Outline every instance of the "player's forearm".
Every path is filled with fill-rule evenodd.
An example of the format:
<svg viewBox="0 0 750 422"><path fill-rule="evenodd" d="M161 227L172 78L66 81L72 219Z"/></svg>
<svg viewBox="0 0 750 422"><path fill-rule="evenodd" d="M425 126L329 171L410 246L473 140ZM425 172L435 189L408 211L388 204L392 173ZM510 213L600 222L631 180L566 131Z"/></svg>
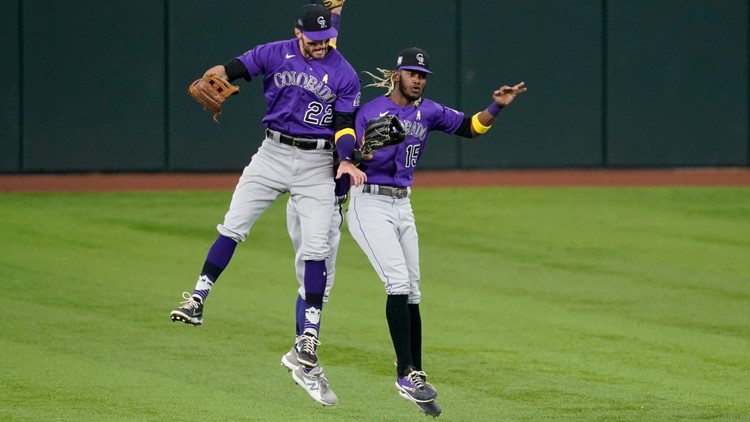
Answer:
<svg viewBox="0 0 750 422"><path fill-rule="evenodd" d="M223 65L227 78L225 79L231 82L238 79L243 78L247 81L251 81L251 78L247 68L243 62L236 57Z"/></svg>
<svg viewBox="0 0 750 422"><path fill-rule="evenodd" d="M341 160L353 161L354 157L355 138L354 123L354 113L340 113L338 112L334 114L334 137L337 153Z"/></svg>
<svg viewBox="0 0 750 422"><path fill-rule="evenodd" d="M355 141L354 130L350 128L346 128L336 132L335 137L335 144L338 155L342 161L348 161L353 162L355 161L354 157Z"/></svg>
<svg viewBox="0 0 750 422"><path fill-rule="evenodd" d="M484 110L472 116L470 128L471 128L472 137L480 136L488 131L491 127L495 119L503 107L495 103L493 103Z"/></svg>
<svg viewBox="0 0 750 422"><path fill-rule="evenodd" d="M341 17L340 16L342 7L338 7L330 10L332 11L331 19L331 26L338 31L340 25L340 21ZM337 48L337 44L338 36L329 40L329 44L334 48Z"/></svg>

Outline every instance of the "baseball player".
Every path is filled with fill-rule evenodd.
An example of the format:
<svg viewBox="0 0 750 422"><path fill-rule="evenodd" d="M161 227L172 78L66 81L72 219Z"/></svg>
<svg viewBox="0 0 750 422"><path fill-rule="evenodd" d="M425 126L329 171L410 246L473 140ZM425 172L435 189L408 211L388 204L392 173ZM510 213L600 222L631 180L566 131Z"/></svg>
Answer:
<svg viewBox="0 0 750 422"><path fill-rule="evenodd" d="M262 75L267 110L262 122L265 128L265 138L240 177L223 222L217 226L219 236L210 248L193 293L182 293L185 300L171 312L171 320L194 325L202 324L203 308L208 295L219 277L229 263L238 243L246 239L254 223L280 195L289 192L300 218L299 256L304 263L304 277L301 284L304 294L300 308L304 310L301 334L293 347L295 360L292 376L315 400L324 405L332 405L338 402L318 361L317 352L320 322L327 279L326 260L330 255L329 230L334 208L333 147L341 159L336 174L337 178L348 177L352 185L361 185L367 176L351 162L354 146L354 113L359 105L360 87L356 72L340 53L329 45L329 40L337 36L337 30L332 26L331 11L320 4L304 5L298 13L294 28L295 38L259 45L223 65L217 65L204 72L231 81L243 78L249 81Z"/></svg>
<svg viewBox="0 0 750 422"><path fill-rule="evenodd" d="M526 91L525 83L501 87L492 93L492 103L485 109L469 117L463 113L422 97L430 71L428 54L420 48L407 48L399 53L395 70L380 70L382 77L373 76L376 82L369 86L385 87L388 93L363 105L358 111L355 124L358 141L364 132L368 122L386 114L397 115L407 133L405 141L377 152L359 167L367 174L367 183L351 188L351 198L346 215L347 225L351 234L368 258L384 285L387 296L386 313L390 334L397 358L397 376L395 384L402 397L417 404L422 411L433 416L440 415L440 407L434 402L438 391L427 381L422 362L422 328L419 304L421 299L418 236L410 198L414 172L425 150L428 134L434 130L473 139L487 132L502 109L513 101L516 96Z"/></svg>
<svg viewBox="0 0 750 422"><path fill-rule="evenodd" d="M334 171L332 175L335 181L334 194L335 194L334 211L331 217L331 224L329 228L328 245L330 249L330 255L326 261L326 284L323 299L323 304L328 302L335 276L335 265L341 233L340 229L344 221L342 206L348 198L348 192L351 186L349 177L340 177L336 178L338 166L338 154L334 150ZM287 202L286 212L287 216L287 228L295 253L295 265L296 275L300 285L295 310L295 317L296 321L295 328L296 344L303 332L305 316L305 293L304 286L305 264L301 251L302 227L296 199L290 196ZM339 30L340 16L344 0L326 1L326 6L332 11L331 22L334 29ZM282 357L281 363L291 371L296 370L298 360L296 348L292 347L290 351ZM338 36L329 40L329 44L335 47Z"/></svg>

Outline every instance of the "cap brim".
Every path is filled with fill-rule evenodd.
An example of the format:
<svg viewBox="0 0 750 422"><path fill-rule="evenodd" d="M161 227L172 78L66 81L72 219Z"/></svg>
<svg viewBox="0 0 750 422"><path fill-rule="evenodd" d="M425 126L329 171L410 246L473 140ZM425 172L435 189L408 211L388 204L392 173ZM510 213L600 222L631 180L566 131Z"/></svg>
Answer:
<svg viewBox="0 0 750 422"><path fill-rule="evenodd" d="M337 30L335 28L331 28L323 31L303 31L304 35L311 40L316 41L323 41L328 39L335 38L338 36Z"/></svg>
<svg viewBox="0 0 750 422"><path fill-rule="evenodd" d="M423 72L429 74L434 74L434 73L423 67L417 66L403 66L398 68L400 69L399 70L403 69L406 70L410 70Z"/></svg>

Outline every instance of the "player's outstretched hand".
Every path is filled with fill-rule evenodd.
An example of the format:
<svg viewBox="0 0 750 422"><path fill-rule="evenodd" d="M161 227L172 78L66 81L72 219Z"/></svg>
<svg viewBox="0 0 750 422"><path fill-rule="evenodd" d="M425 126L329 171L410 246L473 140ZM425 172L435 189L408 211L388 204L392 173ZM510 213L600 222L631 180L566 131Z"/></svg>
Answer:
<svg viewBox="0 0 750 422"><path fill-rule="evenodd" d="M525 82L521 82L511 87L506 85L501 87L493 93L493 100L499 105L504 107L510 104L515 98L519 94L526 92Z"/></svg>
<svg viewBox="0 0 750 422"><path fill-rule="evenodd" d="M363 184L367 179L366 174L357 168L354 164L349 161L341 161L336 175L336 179L340 179L344 174L348 174L351 178L351 184L354 186L358 186Z"/></svg>

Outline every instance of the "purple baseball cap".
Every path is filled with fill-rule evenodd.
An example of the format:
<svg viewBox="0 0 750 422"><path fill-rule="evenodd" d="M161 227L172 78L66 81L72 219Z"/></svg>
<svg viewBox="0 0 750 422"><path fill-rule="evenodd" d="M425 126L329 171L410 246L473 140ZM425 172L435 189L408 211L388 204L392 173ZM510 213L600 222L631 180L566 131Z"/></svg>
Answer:
<svg viewBox="0 0 750 422"><path fill-rule="evenodd" d="M299 11L295 26L302 31L305 36L311 40L316 41L322 41L337 37L337 30L332 26L331 19L331 13L325 6L318 4L311 4L303 6Z"/></svg>
<svg viewBox="0 0 750 422"><path fill-rule="evenodd" d="M434 74L429 69L429 55L423 50L417 47L413 47L402 50L399 54L397 61L397 70L402 70L400 69L419 71L429 74Z"/></svg>

